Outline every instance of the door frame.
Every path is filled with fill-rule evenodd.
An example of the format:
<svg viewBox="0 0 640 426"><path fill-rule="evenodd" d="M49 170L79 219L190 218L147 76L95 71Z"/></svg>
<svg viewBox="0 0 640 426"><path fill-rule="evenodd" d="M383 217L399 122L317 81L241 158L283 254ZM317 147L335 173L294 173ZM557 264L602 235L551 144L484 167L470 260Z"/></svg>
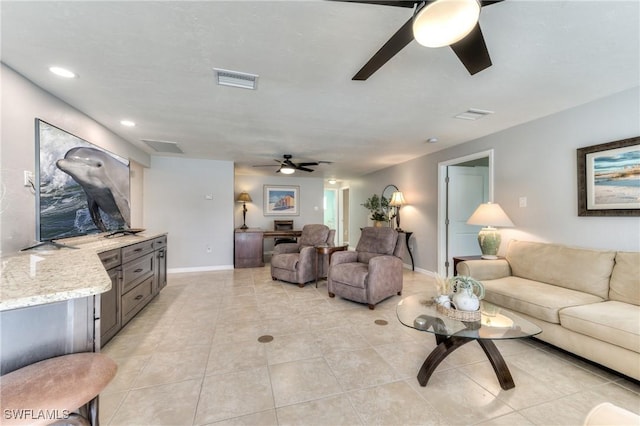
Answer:
<svg viewBox="0 0 640 426"><path fill-rule="evenodd" d="M446 182L447 172L447 167L452 166L481 158L488 157L489 162L488 169L488 191L489 201L493 203L494 190L494 149L487 150L444 161L438 163L438 207L437 230L437 273L442 276L445 276L445 263L447 260L447 240L446 235L447 227L445 222L447 217L447 186Z"/></svg>

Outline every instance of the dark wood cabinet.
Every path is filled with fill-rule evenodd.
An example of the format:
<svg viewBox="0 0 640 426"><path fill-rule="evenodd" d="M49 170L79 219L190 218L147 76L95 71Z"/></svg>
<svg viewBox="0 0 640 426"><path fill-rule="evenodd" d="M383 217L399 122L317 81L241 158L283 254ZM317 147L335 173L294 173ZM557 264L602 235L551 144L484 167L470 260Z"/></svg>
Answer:
<svg viewBox="0 0 640 426"><path fill-rule="evenodd" d="M101 345L105 344L112 338L167 285L167 236L162 236L98 254L112 281L112 289L100 295L100 313Z"/></svg>
<svg viewBox="0 0 640 426"><path fill-rule="evenodd" d="M234 268L242 268L259 267L264 266L263 257L263 232L260 230L247 230L235 229L234 248Z"/></svg>
<svg viewBox="0 0 640 426"><path fill-rule="evenodd" d="M110 291L100 294L100 344L102 345L109 341L121 329L121 301L120 282L122 277L121 264L120 249L116 249L101 253L100 258L111 280L112 284Z"/></svg>
<svg viewBox="0 0 640 426"><path fill-rule="evenodd" d="M167 237L166 236L158 238L154 242L154 246L156 257L156 266L155 287L154 292L157 293L167 285L167 247L166 249Z"/></svg>

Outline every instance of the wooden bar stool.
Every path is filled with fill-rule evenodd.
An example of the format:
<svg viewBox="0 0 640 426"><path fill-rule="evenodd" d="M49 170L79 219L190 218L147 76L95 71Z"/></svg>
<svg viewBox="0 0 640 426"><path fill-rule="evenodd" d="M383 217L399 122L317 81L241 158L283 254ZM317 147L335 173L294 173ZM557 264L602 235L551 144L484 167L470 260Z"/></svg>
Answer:
<svg viewBox="0 0 640 426"><path fill-rule="evenodd" d="M116 374L117 366L115 362L106 356L99 353L76 353L52 358L29 365L4 375L0 377L0 412L2 425L42 425L53 424L98 425L98 396Z"/></svg>

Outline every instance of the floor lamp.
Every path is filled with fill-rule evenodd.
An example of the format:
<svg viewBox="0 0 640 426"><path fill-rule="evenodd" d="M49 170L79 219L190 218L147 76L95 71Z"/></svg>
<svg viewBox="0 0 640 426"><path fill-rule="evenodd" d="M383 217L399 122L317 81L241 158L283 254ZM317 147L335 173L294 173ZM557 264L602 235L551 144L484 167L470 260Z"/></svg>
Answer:
<svg viewBox="0 0 640 426"><path fill-rule="evenodd" d="M243 204L243 225L239 228L242 229L248 229L247 225L246 224L246 213L247 211L246 202L252 202L252 200L250 196L247 192L241 192L236 200L238 202L242 202Z"/></svg>

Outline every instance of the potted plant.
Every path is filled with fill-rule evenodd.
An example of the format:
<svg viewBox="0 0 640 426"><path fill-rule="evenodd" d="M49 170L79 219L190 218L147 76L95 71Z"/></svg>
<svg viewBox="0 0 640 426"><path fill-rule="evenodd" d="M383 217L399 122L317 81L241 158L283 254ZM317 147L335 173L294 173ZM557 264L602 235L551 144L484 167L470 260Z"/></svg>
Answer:
<svg viewBox="0 0 640 426"><path fill-rule="evenodd" d="M384 212L384 208L388 205L388 201L384 197L380 198L377 194L374 194L364 202L362 205L371 212L370 220L374 221L374 225L379 227L389 220Z"/></svg>

